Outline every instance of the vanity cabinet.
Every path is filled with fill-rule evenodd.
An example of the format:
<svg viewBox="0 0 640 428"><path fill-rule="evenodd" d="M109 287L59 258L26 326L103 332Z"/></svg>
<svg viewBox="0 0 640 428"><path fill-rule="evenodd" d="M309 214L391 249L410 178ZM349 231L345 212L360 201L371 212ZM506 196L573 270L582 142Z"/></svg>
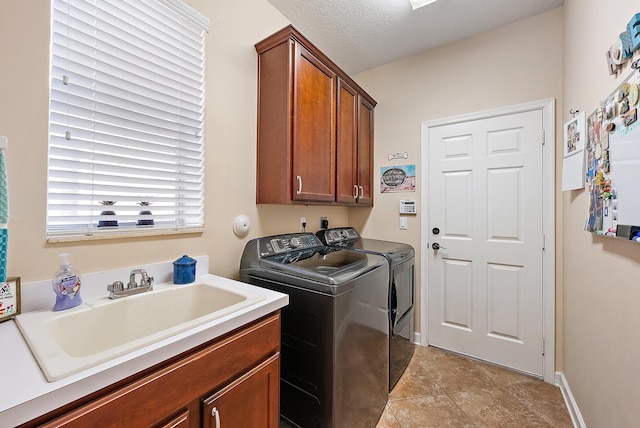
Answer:
<svg viewBox="0 0 640 428"><path fill-rule="evenodd" d="M256 203L262 204L371 205L373 200L371 188L372 176L373 112L376 102L347 75L291 25L255 45L258 56L258 121ZM364 119L360 117L361 105L367 105ZM363 124L368 128L361 131Z"/></svg>
<svg viewBox="0 0 640 428"><path fill-rule="evenodd" d="M279 418L280 330L280 312L278 311L220 338L212 341L79 401L28 423L23 426L66 427L81 427L96 426L105 427L126 426L167 427L216 427L216 413L222 427L240 426L250 428L277 427Z"/></svg>

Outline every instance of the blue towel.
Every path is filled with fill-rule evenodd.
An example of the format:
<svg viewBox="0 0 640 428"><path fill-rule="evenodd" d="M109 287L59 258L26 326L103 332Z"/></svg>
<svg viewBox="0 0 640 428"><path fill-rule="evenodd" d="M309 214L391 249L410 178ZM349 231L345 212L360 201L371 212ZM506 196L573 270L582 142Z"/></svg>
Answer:
<svg viewBox="0 0 640 428"><path fill-rule="evenodd" d="M0 150L0 227L6 227L9 220L8 199L8 189L6 169L4 152Z"/></svg>
<svg viewBox="0 0 640 428"><path fill-rule="evenodd" d="M8 229L3 227L0 231L0 284L5 282L7 277L7 260L8 238Z"/></svg>
<svg viewBox="0 0 640 428"><path fill-rule="evenodd" d="M6 170L4 152L0 150L0 283L5 282L7 277L7 262L8 240L8 231L7 226L9 217L8 212L8 188Z"/></svg>

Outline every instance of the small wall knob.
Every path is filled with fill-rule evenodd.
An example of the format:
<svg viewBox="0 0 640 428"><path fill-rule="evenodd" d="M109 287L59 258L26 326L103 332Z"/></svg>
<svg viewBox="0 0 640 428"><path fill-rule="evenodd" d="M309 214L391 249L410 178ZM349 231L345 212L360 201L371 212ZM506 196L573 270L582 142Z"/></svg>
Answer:
<svg viewBox="0 0 640 428"><path fill-rule="evenodd" d="M251 222L247 215L239 215L234 218L233 229L235 234L240 237L244 237L248 235L251 226Z"/></svg>

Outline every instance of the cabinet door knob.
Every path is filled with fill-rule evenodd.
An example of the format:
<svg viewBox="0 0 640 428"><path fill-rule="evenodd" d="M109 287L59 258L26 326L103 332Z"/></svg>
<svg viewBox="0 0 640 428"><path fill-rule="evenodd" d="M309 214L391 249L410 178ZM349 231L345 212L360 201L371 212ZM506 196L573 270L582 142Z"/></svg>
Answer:
<svg viewBox="0 0 640 428"><path fill-rule="evenodd" d="M298 187L297 194L300 195L302 191L302 180L301 176L297 176L298 183Z"/></svg>
<svg viewBox="0 0 640 428"><path fill-rule="evenodd" d="M211 411L211 414L214 418L215 416L215 426L216 428L220 428L220 423L219 412L216 407L213 407Z"/></svg>
<svg viewBox="0 0 640 428"><path fill-rule="evenodd" d="M355 183L354 185L354 199L357 199L358 197L358 187Z"/></svg>

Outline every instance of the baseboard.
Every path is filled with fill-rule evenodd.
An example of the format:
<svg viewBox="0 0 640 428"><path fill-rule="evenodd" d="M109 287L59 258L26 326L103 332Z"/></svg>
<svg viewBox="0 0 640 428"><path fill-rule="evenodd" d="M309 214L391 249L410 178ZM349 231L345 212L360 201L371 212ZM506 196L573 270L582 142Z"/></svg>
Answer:
<svg viewBox="0 0 640 428"><path fill-rule="evenodd" d="M569 386L568 382L566 378L562 372L555 372L555 381L556 385L560 388L571 418L573 423L574 427L579 428L586 428L586 425L583 419L573 395Z"/></svg>

